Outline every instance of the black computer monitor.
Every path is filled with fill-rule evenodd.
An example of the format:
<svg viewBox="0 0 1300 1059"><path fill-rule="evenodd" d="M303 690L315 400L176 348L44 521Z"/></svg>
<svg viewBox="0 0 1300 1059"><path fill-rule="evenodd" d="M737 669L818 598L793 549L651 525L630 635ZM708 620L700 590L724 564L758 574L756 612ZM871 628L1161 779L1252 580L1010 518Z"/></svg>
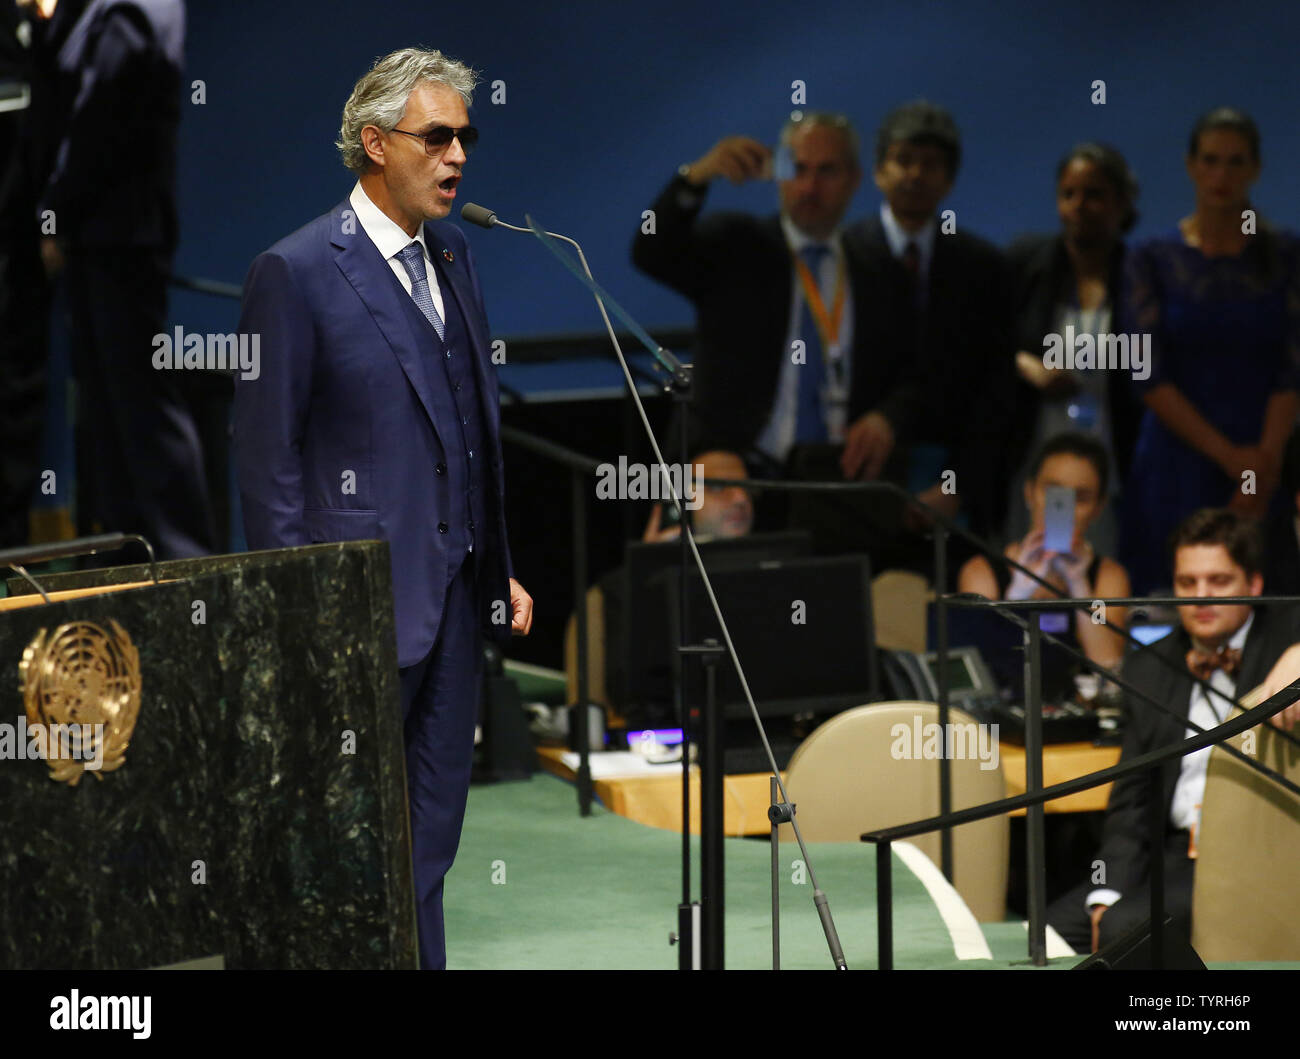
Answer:
<svg viewBox="0 0 1300 1059"><path fill-rule="evenodd" d="M870 563L865 555L824 558L803 558L765 562L756 568L710 571L710 579L761 716L832 713L880 699L870 593ZM689 581L687 614L691 641L698 642L710 636L722 642L721 631L698 574ZM729 659L723 658L717 668L717 700L724 718L748 717L750 712L738 677ZM693 659L685 669L684 684L689 701L702 706L705 686L702 665ZM678 590L675 577L668 586L669 619L674 645L679 641Z"/></svg>
<svg viewBox="0 0 1300 1059"><path fill-rule="evenodd" d="M673 702L673 662L677 644L668 623L668 582L678 580L680 544L677 540L657 543L631 542L627 545L624 564L616 579L622 598L606 611L607 688L612 700L631 720L668 719ZM780 532L712 540L697 544L709 575L724 569L755 568L761 563L794 558L812 553L811 536L804 532Z"/></svg>

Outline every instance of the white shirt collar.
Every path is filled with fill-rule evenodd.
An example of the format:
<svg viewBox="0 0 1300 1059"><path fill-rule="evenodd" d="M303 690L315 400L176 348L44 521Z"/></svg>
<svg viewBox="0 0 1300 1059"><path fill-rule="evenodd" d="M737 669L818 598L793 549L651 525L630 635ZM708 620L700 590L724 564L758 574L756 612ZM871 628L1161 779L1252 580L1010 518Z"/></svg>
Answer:
<svg viewBox="0 0 1300 1059"><path fill-rule="evenodd" d="M910 233L904 230L890 208L888 202L882 202L880 213L883 227L890 250L894 257L900 258L908 242L912 241L917 244L920 254L920 265L923 273L928 274L937 230L936 219L932 216L918 233Z"/></svg>
<svg viewBox="0 0 1300 1059"><path fill-rule="evenodd" d="M349 202L364 230L386 260L393 258L412 241L412 237L373 203L358 180L349 196ZM426 259L430 256L424 241L424 226L420 225L415 238L422 246Z"/></svg>
<svg viewBox="0 0 1300 1059"><path fill-rule="evenodd" d="M1243 650L1250 629L1253 623L1254 617L1253 609L1239 630L1229 639L1228 646L1238 650Z"/></svg>
<svg viewBox="0 0 1300 1059"><path fill-rule="evenodd" d="M794 253L798 254L806 247L812 245L828 245L837 256L841 255L841 231L838 225L828 238L824 240L815 240L798 229L790 218L783 213L780 218L781 225L787 244Z"/></svg>

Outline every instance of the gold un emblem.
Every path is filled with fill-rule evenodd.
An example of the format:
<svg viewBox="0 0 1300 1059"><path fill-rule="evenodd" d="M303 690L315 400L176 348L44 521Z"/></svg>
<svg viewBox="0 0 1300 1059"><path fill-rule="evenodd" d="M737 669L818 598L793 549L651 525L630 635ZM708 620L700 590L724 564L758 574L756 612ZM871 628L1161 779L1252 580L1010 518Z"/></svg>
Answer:
<svg viewBox="0 0 1300 1059"><path fill-rule="evenodd" d="M63 623L48 639L43 627L25 650L20 666L21 688L29 726L42 725L35 738L55 780L76 785L84 772L86 759L101 759L96 777L120 767L138 716L141 688L139 656L127 632L115 621L111 621L111 633L90 622ZM62 733L86 734L77 757L61 753L54 733Z"/></svg>

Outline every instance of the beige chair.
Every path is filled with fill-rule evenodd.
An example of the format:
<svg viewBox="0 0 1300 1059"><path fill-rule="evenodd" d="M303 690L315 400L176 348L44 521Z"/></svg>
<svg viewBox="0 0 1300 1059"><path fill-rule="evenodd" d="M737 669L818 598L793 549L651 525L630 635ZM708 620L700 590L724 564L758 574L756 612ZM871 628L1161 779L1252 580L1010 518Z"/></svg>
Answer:
<svg viewBox="0 0 1300 1059"><path fill-rule="evenodd" d="M1300 917L1296 913L1297 896L1300 892L1300 799L1216 746L1211 753L1197 844L1198 854L1193 891L1192 944L1204 961L1300 961ZM1294 783L1300 783L1300 752L1266 723L1228 741Z"/></svg>
<svg viewBox="0 0 1300 1059"><path fill-rule="evenodd" d="M938 759L924 759L926 734L937 733L938 706L927 702L891 702L858 707L837 715L814 731L796 751L789 764L785 783L806 841L858 841L862 833L938 815ZM954 885L979 922L1001 921L1004 917L1009 855L1009 821L1005 815L963 825L953 831ZM976 723L966 712L950 707L950 723L964 725L960 732L971 737L970 744L955 744L951 769L954 810L1005 798L1007 794L996 743L984 744L994 768L981 768ZM908 838L938 865L941 859L939 831ZM781 825L782 841L794 841L790 825Z"/></svg>
<svg viewBox="0 0 1300 1059"><path fill-rule="evenodd" d="M878 575L871 581L871 599L876 645L885 649L907 651L920 654L926 651L926 626L927 606L934 595L927 580L917 573L901 570L889 570Z"/></svg>

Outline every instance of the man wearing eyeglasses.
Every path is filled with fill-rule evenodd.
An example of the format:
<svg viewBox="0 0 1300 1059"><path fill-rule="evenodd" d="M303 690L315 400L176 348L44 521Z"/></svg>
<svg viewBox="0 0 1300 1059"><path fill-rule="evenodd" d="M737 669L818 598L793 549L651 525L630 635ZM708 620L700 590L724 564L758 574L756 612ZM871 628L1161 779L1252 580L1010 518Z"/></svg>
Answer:
<svg viewBox="0 0 1300 1059"><path fill-rule="evenodd" d="M484 634L503 640L530 630L533 601L513 576L505 524L498 398L483 300L468 244L459 229L446 221L477 133L467 122L476 73L436 51L405 49L382 58L358 81L344 109L338 145L345 165L359 177L346 200L256 258L246 280L240 331L260 336L261 363L258 377L238 379L235 404L235 448L248 543L260 549L333 541L384 539L390 543L421 967L445 968L442 886L458 845L469 783Z"/></svg>

